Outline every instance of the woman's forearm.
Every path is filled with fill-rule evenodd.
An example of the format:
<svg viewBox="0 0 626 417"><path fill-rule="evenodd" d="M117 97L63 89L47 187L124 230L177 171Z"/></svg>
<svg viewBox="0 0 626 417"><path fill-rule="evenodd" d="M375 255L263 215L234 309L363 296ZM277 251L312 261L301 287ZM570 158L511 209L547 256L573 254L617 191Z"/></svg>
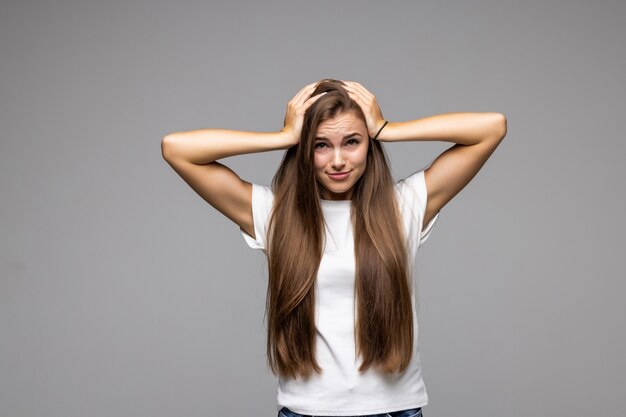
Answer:
<svg viewBox="0 0 626 417"><path fill-rule="evenodd" d="M220 159L236 155L269 151L273 150L286 149L294 144L293 140L284 131L274 132L253 132L222 129L200 129L191 131L170 133L162 139L162 152L165 159L172 158L181 158L195 164L207 164Z"/></svg>
<svg viewBox="0 0 626 417"><path fill-rule="evenodd" d="M405 122L389 122L380 133L377 139L384 142L403 141L444 141L457 143L465 145L472 145L493 137L506 135L506 118L502 113L492 112L464 112L462 113L449 113L436 115Z"/></svg>

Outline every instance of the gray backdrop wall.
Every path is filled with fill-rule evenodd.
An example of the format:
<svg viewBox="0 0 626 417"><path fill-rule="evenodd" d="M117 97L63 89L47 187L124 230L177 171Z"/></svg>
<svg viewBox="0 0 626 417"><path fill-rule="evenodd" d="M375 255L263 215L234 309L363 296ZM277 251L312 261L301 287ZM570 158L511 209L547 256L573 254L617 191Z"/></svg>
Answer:
<svg viewBox="0 0 626 417"><path fill-rule="evenodd" d="M508 116L508 135L475 179L442 210L440 220L418 257L419 315L423 373L430 399L424 416L625 416L624 284L624 122L626 5L623 1L414 1L267 2L147 1L3 1L0 6L0 416L153 416L275 416L276 379L266 366L264 316L266 265L262 253L248 249L237 226L196 195L161 158L160 139L169 132L211 127L259 131L280 130L288 102L303 85L328 77L358 81L375 94L387 120L402 121L445 112L498 111ZM452 144L442 142L387 144L396 180L424 166ZM283 151L233 157L221 160L248 181L269 185Z"/></svg>

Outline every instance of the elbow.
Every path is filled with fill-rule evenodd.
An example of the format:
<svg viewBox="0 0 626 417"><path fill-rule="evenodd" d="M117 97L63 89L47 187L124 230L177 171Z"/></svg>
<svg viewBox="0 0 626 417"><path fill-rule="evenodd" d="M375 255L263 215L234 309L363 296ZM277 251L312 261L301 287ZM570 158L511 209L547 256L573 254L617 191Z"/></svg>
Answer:
<svg viewBox="0 0 626 417"><path fill-rule="evenodd" d="M161 152L163 157L166 161L171 157L172 153L172 144L173 138L172 134L169 134L164 136L161 140Z"/></svg>
<svg viewBox="0 0 626 417"><path fill-rule="evenodd" d="M501 113L497 112L492 112L488 114L489 122L486 128L484 139L488 141L495 141L499 142L506 136L507 132L507 120L505 115Z"/></svg>
<svg viewBox="0 0 626 417"><path fill-rule="evenodd" d="M506 116L502 113L496 113L497 115L496 131L499 138L501 140L506 136L507 132L507 121Z"/></svg>

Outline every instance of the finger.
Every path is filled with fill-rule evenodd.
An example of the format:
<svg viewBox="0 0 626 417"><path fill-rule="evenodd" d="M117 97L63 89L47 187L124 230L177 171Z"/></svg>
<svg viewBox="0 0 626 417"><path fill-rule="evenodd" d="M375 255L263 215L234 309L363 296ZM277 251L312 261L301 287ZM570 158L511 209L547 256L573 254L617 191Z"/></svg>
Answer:
<svg viewBox="0 0 626 417"><path fill-rule="evenodd" d="M352 91L348 91L348 94L352 100L353 99L358 104L361 109L365 111L366 110L366 106L365 102L361 96L360 96L356 93Z"/></svg>
<svg viewBox="0 0 626 417"><path fill-rule="evenodd" d="M296 94L292 100L295 102L301 102L303 97L306 95L310 94L310 91L314 88L317 83L310 83L304 87Z"/></svg>
<svg viewBox="0 0 626 417"><path fill-rule="evenodd" d="M366 90L367 91L365 87L360 83L356 82L353 82L353 85L358 88L364 90Z"/></svg>
<svg viewBox="0 0 626 417"><path fill-rule="evenodd" d="M350 89L346 89L347 92L349 96L360 104L361 104L361 97L355 92Z"/></svg>
<svg viewBox="0 0 626 417"><path fill-rule="evenodd" d="M361 92L362 93L367 96L372 96L374 95L361 84L357 82L353 82L355 83L352 83L352 87L356 90Z"/></svg>
<svg viewBox="0 0 626 417"><path fill-rule="evenodd" d="M317 83L313 83L308 85L302 90L302 95L299 97L297 101L298 105L301 105L312 97L311 95L313 90L317 87Z"/></svg>
<svg viewBox="0 0 626 417"><path fill-rule="evenodd" d="M324 92L320 93L307 99L305 103L303 108L306 110L309 107L321 97L327 93L328 92Z"/></svg>
<svg viewBox="0 0 626 417"><path fill-rule="evenodd" d="M362 107L364 107L367 102L367 97L364 96L363 93L357 90L348 89L348 94Z"/></svg>
<svg viewBox="0 0 626 417"><path fill-rule="evenodd" d="M363 95L357 90L351 87L346 88L346 92L347 91L349 96L360 103L363 102Z"/></svg>
<svg viewBox="0 0 626 417"><path fill-rule="evenodd" d="M354 83L353 85L353 89L357 92L363 97L366 98L370 98L375 96L364 87L360 84L358 83Z"/></svg>

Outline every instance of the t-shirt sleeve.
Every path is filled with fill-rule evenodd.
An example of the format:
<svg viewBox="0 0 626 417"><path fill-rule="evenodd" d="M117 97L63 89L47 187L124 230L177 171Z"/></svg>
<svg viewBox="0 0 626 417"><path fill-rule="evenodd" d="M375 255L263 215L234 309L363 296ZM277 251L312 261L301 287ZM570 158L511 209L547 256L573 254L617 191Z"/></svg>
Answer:
<svg viewBox="0 0 626 417"><path fill-rule="evenodd" d="M424 168L410 175L402 181L406 184L403 190L405 198L418 220L419 230L419 245L422 245L427 240L431 233L433 226L438 220L440 212L436 213L427 225L423 225L427 202L427 191L424 172Z"/></svg>
<svg viewBox="0 0 626 417"><path fill-rule="evenodd" d="M243 237L248 246L254 249L258 249L265 250L266 246L266 236L268 219L269 217L273 202L273 194L270 188L258 184L252 183L252 210L254 229L256 238L251 237L247 232L240 228Z"/></svg>

